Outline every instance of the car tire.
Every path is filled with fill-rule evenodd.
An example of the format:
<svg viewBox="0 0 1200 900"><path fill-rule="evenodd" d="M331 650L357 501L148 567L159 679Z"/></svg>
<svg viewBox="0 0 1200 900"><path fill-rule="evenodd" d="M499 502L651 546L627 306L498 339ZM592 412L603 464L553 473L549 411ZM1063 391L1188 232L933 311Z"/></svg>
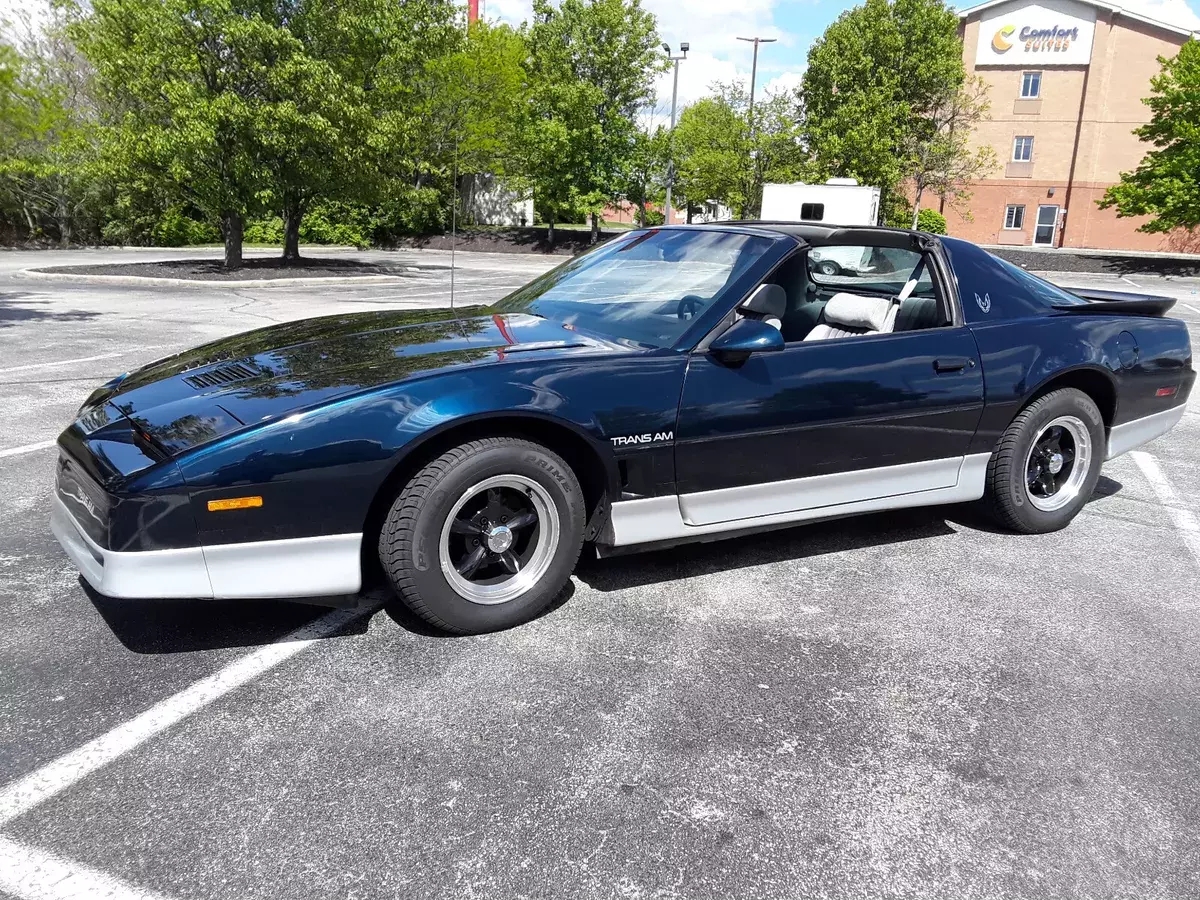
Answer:
<svg viewBox="0 0 1200 900"><path fill-rule="evenodd" d="M1026 535L1060 530L1070 523L1090 498L1098 481L1106 450L1106 433L1103 419L1095 401L1077 389L1065 388L1052 391L1035 400L1019 413L1005 432L989 461L986 478L985 507L997 524Z"/></svg>
<svg viewBox="0 0 1200 900"><path fill-rule="evenodd" d="M829 277L835 277L842 275L842 270L839 264L832 260L823 260L818 263L817 270L820 274Z"/></svg>
<svg viewBox="0 0 1200 900"><path fill-rule="evenodd" d="M443 631L459 634L476 634L508 628L536 617L556 599L568 581L580 555L586 519L586 506L580 483L566 461L544 446L517 438L496 437L472 441L449 450L423 467L398 493L384 521L378 541L379 562L398 596L416 615Z"/></svg>

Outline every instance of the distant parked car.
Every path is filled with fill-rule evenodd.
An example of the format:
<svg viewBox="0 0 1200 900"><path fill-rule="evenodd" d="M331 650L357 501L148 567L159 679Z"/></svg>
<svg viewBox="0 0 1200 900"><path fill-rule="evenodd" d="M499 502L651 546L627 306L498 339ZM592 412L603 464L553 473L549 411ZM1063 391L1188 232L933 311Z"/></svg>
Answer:
<svg viewBox="0 0 1200 900"><path fill-rule="evenodd" d="M633 231L536 279L492 307L346 314L274 326L189 350L113 379L92 394L62 436L51 528L89 584L114 597L302 597L354 594L368 569L379 568L410 609L438 627L463 634L507 627L541 613L562 590L586 542L602 555L880 510L983 500L999 524L1035 534L1067 526L1093 493L1103 462L1166 432L1179 421L1195 378L1187 327L1164 316L1174 301L1146 296L1064 291L961 240L901 230L745 223ZM869 278L837 281L826 262L883 259Z"/></svg>

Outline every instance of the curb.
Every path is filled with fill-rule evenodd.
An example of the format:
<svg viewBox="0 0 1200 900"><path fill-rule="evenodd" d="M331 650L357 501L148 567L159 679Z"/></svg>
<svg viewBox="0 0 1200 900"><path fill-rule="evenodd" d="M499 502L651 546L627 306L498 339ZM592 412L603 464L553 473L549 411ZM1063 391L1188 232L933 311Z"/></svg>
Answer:
<svg viewBox="0 0 1200 900"><path fill-rule="evenodd" d="M268 279L246 279L242 280L220 279L191 279L126 275L81 274L48 272L29 268L20 270L19 275L37 280L47 280L89 284L107 284L133 286L256 287L311 285L331 285L408 283L409 279L399 275L321 276ZM414 267L409 267L412 272L420 272Z"/></svg>

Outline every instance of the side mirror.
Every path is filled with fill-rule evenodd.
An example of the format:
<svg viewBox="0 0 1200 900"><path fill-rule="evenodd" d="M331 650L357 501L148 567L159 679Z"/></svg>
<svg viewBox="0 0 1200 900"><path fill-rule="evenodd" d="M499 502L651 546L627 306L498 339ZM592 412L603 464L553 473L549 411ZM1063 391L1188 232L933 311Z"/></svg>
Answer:
<svg viewBox="0 0 1200 900"><path fill-rule="evenodd" d="M783 351L785 344L782 335L776 327L760 320L749 318L742 318L710 344L709 350L724 362L734 362L743 360L753 353Z"/></svg>

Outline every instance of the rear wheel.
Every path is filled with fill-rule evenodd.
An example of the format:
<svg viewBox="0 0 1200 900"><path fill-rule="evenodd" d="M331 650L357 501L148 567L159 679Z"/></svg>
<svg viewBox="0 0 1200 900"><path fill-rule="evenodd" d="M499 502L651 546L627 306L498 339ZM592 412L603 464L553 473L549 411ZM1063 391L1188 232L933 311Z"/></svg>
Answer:
<svg viewBox="0 0 1200 900"><path fill-rule="evenodd" d="M1045 533L1063 528L1073 520L1094 491L1103 461L1105 442L1104 422L1096 404L1084 392L1068 388L1054 391L1036 400L1019 414L1004 434L988 465L986 500L993 516L1000 524L1022 533Z"/></svg>
<svg viewBox="0 0 1200 900"><path fill-rule="evenodd" d="M827 276L837 276L841 274L842 270L839 264L832 260L822 260L817 264L817 269L820 274Z"/></svg>
<svg viewBox="0 0 1200 900"><path fill-rule="evenodd" d="M402 601L419 616L439 628L456 633L478 633L510 627L535 617L555 599L566 583L579 557L586 515L584 498L576 476L561 458L543 446L515 438L487 438L456 447L429 463L403 488L390 509L379 538L379 558L385 572Z"/></svg>

